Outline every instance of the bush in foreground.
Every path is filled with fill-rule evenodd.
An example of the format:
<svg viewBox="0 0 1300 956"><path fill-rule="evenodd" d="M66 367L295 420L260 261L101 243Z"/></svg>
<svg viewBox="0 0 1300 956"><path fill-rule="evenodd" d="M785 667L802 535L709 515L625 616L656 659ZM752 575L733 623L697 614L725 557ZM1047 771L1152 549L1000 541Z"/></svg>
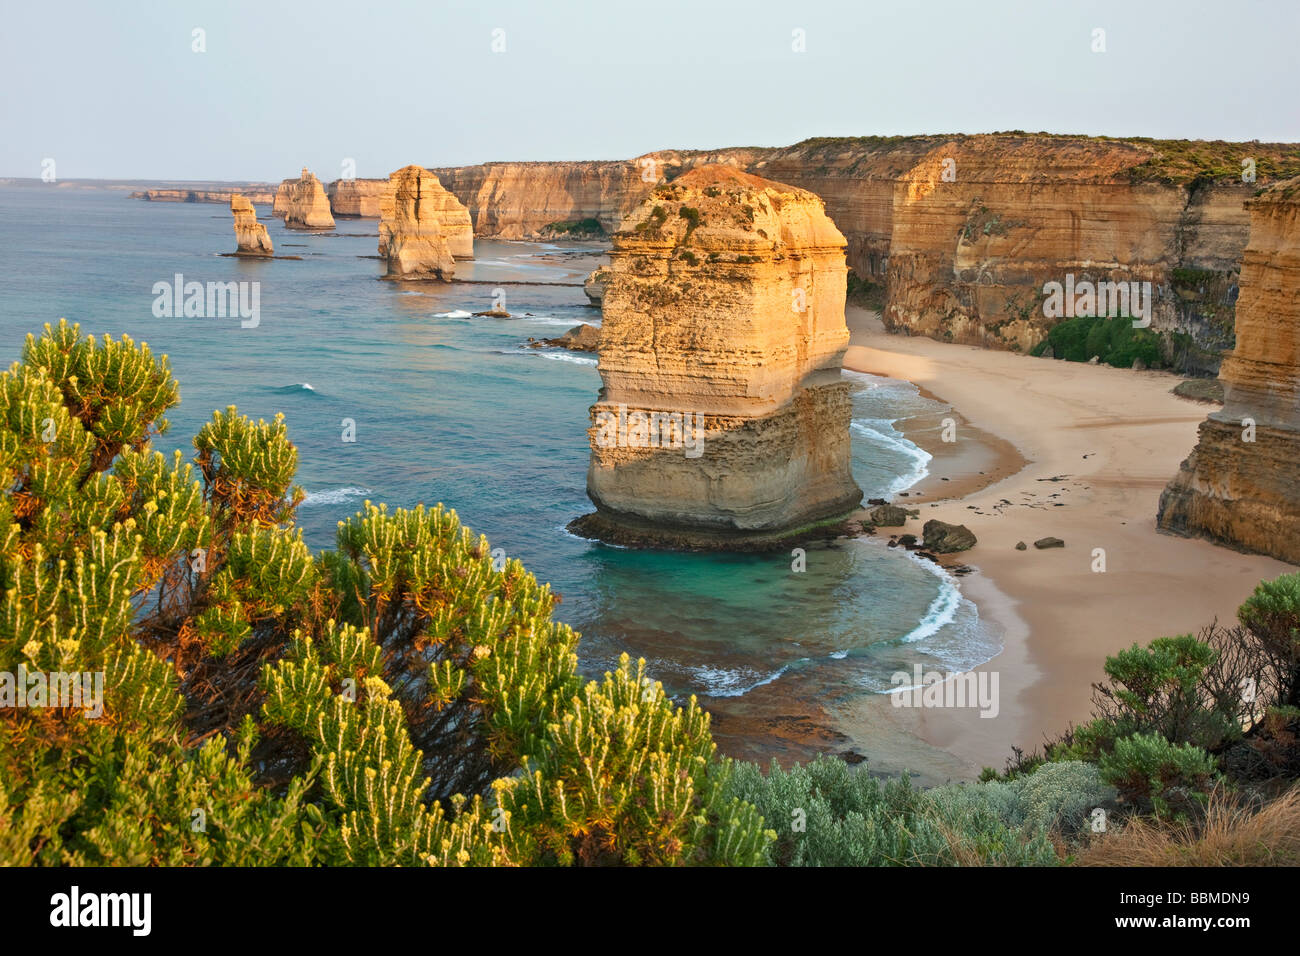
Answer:
<svg viewBox="0 0 1300 956"><path fill-rule="evenodd" d="M750 863L761 860L770 835L753 807L725 797L726 766L716 760L706 714L674 705L626 659L602 682L583 683L576 672L576 633L550 619L556 599L515 561L495 563L485 538L473 536L442 507L394 511L372 505L339 526L337 549L312 556L291 524L302 492L291 485L298 459L282 420L252 423L232 409L215 414L195 438L191 464L150 451L180 393L165 360L129 339L96 341L63 322L28 340L22 358L0 380L0 678L0 793L0 862L15 864L317 864ZM102 696L50 699L61 674L65 691L101 682ZM26 697L31 674L43 690Z"/></svg>

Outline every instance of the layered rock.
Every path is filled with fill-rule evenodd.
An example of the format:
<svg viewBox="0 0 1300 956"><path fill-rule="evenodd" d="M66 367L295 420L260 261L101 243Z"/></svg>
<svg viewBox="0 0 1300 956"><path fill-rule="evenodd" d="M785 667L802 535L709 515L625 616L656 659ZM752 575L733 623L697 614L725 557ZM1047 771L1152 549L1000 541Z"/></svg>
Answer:
<svg viewBox="0 0 1300 956"><path fill-rule="evenodd" d="M300 179L281 183L281 190L286 192L283 208L286 228L309 230L334 229L335 223L326 192L321 182L304 166ZM281 197L277 192L277 205Z"/></svg>
<svg viewBox="0 0 1300 956"><path fill-rule="evenodd" d="M584 292L592 305L601 306L605 290L610 274L607 269L596 269L588 275L584 283Z"/></svg>
<svg viewBox="0 0 1300 956"><path fill-rule="evenodd" d="M1123 140L1013 133L964 136L822 138L780 148L656 152L625 162L553 163L497 163L437 171L469 209L477 234L517 238L540 237L548 224L596 217L609 232L654 186L699 165L721 162L816 193L847 240L848 264L860 278L883 286L885 323L891 330L995 348L1028 351L1041 342L1057 319L1043 315L1043 286L1072 274L1078 280L1152 282L1152 328L1165 334L1169 360L1186 370L1213 373L1231 341L1240 262L1249 225L1240 203L1283 170L1300 170L1300 148L1290 144ZM1241 182L1241 162L1256 161L1258 183Z"/></svg>
<svg viewBox="0 0 1300 956"><path fill-rule="evenodd" d="M233 196L242 195L251 202L264 204L272 202L273 194L268 187L251 186L234 189L188 189L184 188L150 189L130 193L128 198L141 199L146 201L163 202L213 203L229 204Z"/></svg>
<svg viewBox="0 0 1300 956"><path fill-rule="evenodd" d="M295 179L284 179L275 191L272 208L272 216L283 219L286 217L293 185L299 181Z"/></svg>
<svg viewBox="0 0 1300 956"><path fill-rule="evenodd" d="M813 194L717 164L692 170L654 192L631 213L614 239L600 335L599 366L603 387L592 414L588 493L598 512L575 523L575 530L604 537L673 546L727 548L765 546L820 522L846 516L862 499L849 471L850 397L839 368L848 339L844 316L846 273L843 238Z"/></svg>
<svg viewBox="0 0 1300 956"><path fill-rule="evenodd" d="M436 176L423 168L412 164L391 174L381 201L381 220L379 226L379 253L387 262L387 276L414 279L442 279L450 282L455 270L453 250L443 224L455 213L450 207L457 201L442 188ZM463 234L468 225L466 216L461 231L463 249Z"/></svg>
<svg viewBox="0 0 1300 956"><path fill-rule="evenodd" d="M387 179L340 179L329 184L328 197L333 215L337 218L379 218L382 196L388 184Z"/></svg>
<svg viewBox="0 0 1300 956"><path fill-rule="evenodd" d="M1182 534L1206 537L1223 544L1300 564L1300 181L1300 176L1275 186L1246 204L1250 214L1250 237L1241 268L1241 292L1236 311L1237 344L1224 361L1219 377L1224 386L1224 406L1201 424L1197 446L1161 496L1157 521L1161 528Z"/></svg>
<svg viewBox="0 0 1300 956"><path fill-rule="evenodd" d="M237 239L237 253L242 255L269 256L273 255L273 246L265 227L257 221L255 206L243 195L233 195L230 200L230 207L234 221L234 229Z"/></svg>
<svg viewBox="0 0 1300 956"><path fill-rule="evenodd" d="M436 229L454 259L473 259L473 232L468 211L460 201L443 187L437 176L421 166L410 165L390 175L380 202L379 255L387 259L391 217L399 212L404 217L402 229L432 233ZM400 196L403 204L399 209L397 201Z"/></svg>

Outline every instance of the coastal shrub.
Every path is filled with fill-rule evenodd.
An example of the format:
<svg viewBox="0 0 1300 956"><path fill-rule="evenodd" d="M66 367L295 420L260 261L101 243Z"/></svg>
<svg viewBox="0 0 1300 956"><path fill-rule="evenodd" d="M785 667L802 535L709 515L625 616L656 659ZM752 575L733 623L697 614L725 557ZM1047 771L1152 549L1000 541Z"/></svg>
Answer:
<svg viewBox="0 0 1300 956"><path fill-rule="evenodd" d="M777 836L769 851L771 863L781 866L1017 865L1053 865L1060 861L1045 833L1007 826L997 809L977 800L932 798L927 792L913 787L906 776L883 781L836 758L823 755L808 763L783 770L774 761L766 774L754 763L737 764L730 773L729 794L756 807Z"/></svg>
<svg viewBox="0 0 1300 956"><path fill-rule="evenodd" d="M1293 573L1259 584L1253 593L1238 609L1238 619L1258 642L1260 654L1265 658L1275 681L1275 699L1267 702L1287 706L1300 706L1300 573Z"/></svg>
<svg viewBox="0 0 1300 956"><path fill-rule="evenodd" d="M1178 790L1194 793L1203 792L1217 774L1216 761L1206 751L1189 744L1173 744L1157 734L1136 734L1116 741L1113 751L1100 757L1099 766L1102 780L1116 788L1121 798L1134 804L1144 811L1153 809L1161 814L1170 811L1173 791Z"/></svg>
<svg viewBox="0 0 1300 956"><path fill-rule="evenodd" d="M1117 795L1115 789L1103 781L1097 765L1080 760L1041 764L1037 769L1009 780L950 785L929 791L927 797L950 807L982 807L993 813L1008 827L1033 832L1051 832L1071 835L1087 827L1093 809L1111 804Z"/></svg>
<svg viewBox="0 0 1300 956"><path fill-rule="evenodd" d="M1112 317L1078 317L1067 319L1052 327L1046 338L1031 350L1031 355L1042 356L1050 347L1055 358L1078 362L1088 362L1096 355L1103 363L1116 367L1129 368L1139 359L1148 367L1160 367L1163 363L1159 335L1148 328L1134 328L1130 316Z"/></svg>
<svg viewBox="0 0 1300 956"><path fill-rule="evenodd" d="M693 703L679 709L626 660L603 684L583 684L576 671L577 634L551 618L557 599L516 561L496 562L487 543L442 507L393 511L370 504L338 528L336 549L312 555L292 523L302 492L292 485L298 457L281 418L253 423L232 408L214 414L195 437L191 463L150 450L179 394L165 361L129 339L98 341L64 322L27 341L22 360L0 376L0 673L0 864L318 864L752 863L771 839L755 809L726 796L726 767L716 759L707 719Z"/></svg>

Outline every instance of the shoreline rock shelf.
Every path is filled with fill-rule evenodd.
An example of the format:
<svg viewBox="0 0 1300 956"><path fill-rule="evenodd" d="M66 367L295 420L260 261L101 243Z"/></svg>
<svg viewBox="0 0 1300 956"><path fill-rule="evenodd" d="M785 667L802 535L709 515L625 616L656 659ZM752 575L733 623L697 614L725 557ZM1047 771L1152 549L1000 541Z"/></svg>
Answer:
<svg viewBox="0 0 1300 956"><path fill-rule="evenodd" d="M719 165L700 167L657 189L631 214L614 237L600 333L599 368L604 386L591 412L588 494L598 511L571 524L576 533L640 545L734 550L773 546L845 518L863 498L850 473L850 389L839 373L848 335L844 314L846 282L845 241L814 194Z"/></svg>

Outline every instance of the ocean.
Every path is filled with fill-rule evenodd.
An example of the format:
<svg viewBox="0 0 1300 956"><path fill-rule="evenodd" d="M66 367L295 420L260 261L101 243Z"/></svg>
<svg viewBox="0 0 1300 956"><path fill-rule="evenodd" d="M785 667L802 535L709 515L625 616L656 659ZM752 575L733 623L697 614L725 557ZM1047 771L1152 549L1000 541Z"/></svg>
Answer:
<svg viewBox="0 0 1300 956"><path fill-rule="evenodd" d="M308 492L297 517L312 548L333 547L336 525L368 499L395 507L443 503L563 597L556 616L581 633L580 667L596 677L624 652L647 660L651 674L679 699L694 694L719 717L744 713L722 747L754 757L789 753L763 729L789 712L796 694L800 711L842 708L887 689L895 670L966 670L995 656L1001 644L948 573L875 537L808 546L805 572L794 573L790 554L712 555L626 550L579 539L564 529L572 519L593 509L585 494L588 412L600 384L594 355L522 348L528 338L552 337L581 322L600 323L579 286L514 283L582 283L578 257L601 251L595 244L476 241L476 260L457 264L454 284L382 282L374 220L339 220L335 236L287 232L279 219L264 219L278 254L302 259L262 261L220 256L235 247L232 218L223 205L155 203L127 199L126 191L33 184L0 186L0 243L9 250L0 269L0 343L6 363L19 358L25 335L65 316L90 334L127 334L168 356L183 397L156 449L193 451L190 438L215 409L233 405L255 420L283 413L299 455L298 483ZM892 497L924 477L929 456L905 438L900 423L947 409L905 382L845 372L854 385L853 471L867 497ZM154 285L179 275L186 281L259 282L260 322L245 329L238 318L156 318ZM472 318L469 313L491 308L498 287L513 319ZM350 419L356 441L342 441Z"/></svg>

